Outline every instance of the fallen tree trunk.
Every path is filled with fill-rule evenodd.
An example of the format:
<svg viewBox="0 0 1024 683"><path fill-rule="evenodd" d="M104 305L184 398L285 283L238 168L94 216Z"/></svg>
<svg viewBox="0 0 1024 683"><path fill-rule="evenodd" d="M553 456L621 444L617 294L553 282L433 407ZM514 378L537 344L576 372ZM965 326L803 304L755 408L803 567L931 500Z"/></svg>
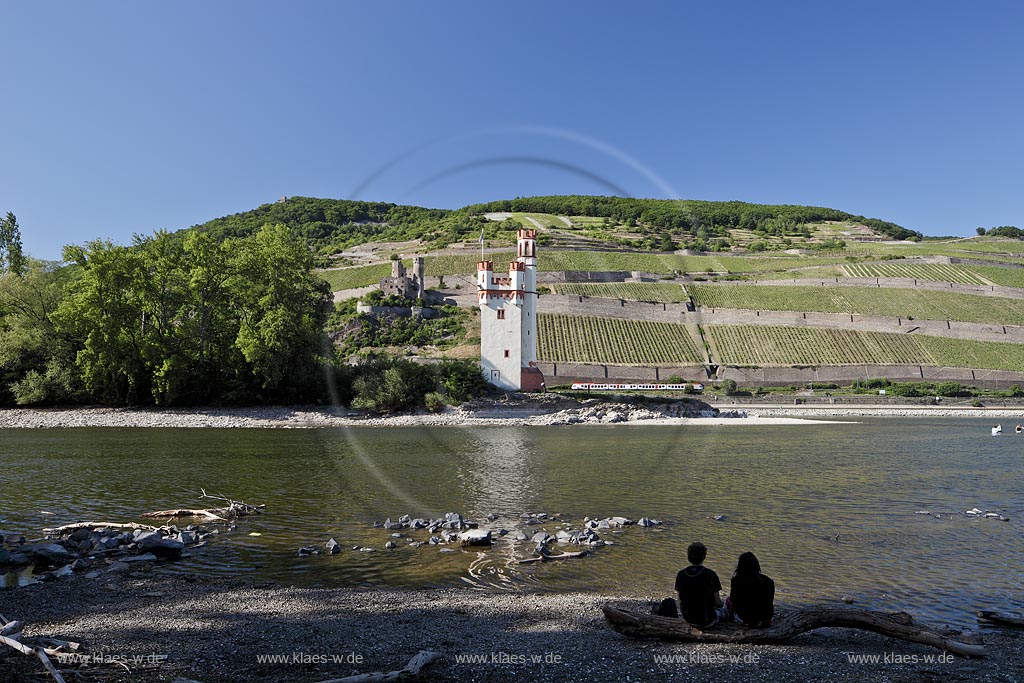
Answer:
<svg viewBox="0 0 1024 683"><path fill-rule="evenodd" d="M537 562L542 562L567 559L571 559L589 556L590 554L590 550L583 550L585 551L571 552L565 552L557 555L547 554L521 559L518 563L525 564Z"/></svg>
<svg viewBox="0 0 1024 683"><path fill-rule="evenodd" d="M424 669L442 656L439 652L423 650L416 654L406 665L403 669L389 672L377 672L350 676L343 678L326 680L319 683L376 683L388 681L402 680L416 676Z"/></svg>
<svg viewBox="0 0 1024 683"><path fill-rule="evenodd" d="M222 515L228 512L224 509L173 509L169 510L156 511L142 514L141 516L147 518L166 518L189 517L201 517L213 521L229 521Z"/></svg>
<svg viewBox="0 0 1024 683"><path fill-rule="evenodd" d="M1024 627L1024 616L1017 615L992 611L983 610L977 612L978 620L994 624L1003 626Z"/></svg>
<svg viewBox="0 0 1024 683"><path fill-rule="evenodd" d="M118 523L97 521L99 522L81 522L68 524L54 528L43 528L43 533L47 535L62 534L71 531L82 529L102 528L128 530L142 529L148 531L156 531L157 527L149 525L133 523Z"/></svg>
<svg viewBox="0 0 1024 683"><path fill-rule="evenodd" d="M662 617L605 605L603 609L606 618L614 630L629 636L688 642L768 644L782 643L802 633L825 627L851 628L870 631L902 640L924 644L966 657L984 657L985 651L982 645L966 643L928 630L914 624L912 617L904 613L888 613L844 607L816 606L777 613L770 627L759 629L747 628L737 623L724 623L706 631L693 627L682 619Z"/></svg>

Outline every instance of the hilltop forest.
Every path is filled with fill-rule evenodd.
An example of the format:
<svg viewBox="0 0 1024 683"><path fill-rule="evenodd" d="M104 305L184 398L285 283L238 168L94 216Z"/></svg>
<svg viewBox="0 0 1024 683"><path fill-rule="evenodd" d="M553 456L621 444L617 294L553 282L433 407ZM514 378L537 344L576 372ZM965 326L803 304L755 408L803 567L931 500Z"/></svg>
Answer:
<svg viewBox="0 0 1024 683"><path fill-rule="evenodd" d="M596 217L632 227L651 238L645 243L652 250L661 250L665 232L675 233L683 247L700 249L713 237L718 249L729 248L728 231L736 228L752 230L765 235L783 235L801 231L809 223L828 221L849 221L863 224L895 240L920 239L922 234L885 221L820 207L683 200L667 200L573 195L520 198L473 205L456 210L429 209L388 203L296 197L194 226L193 230L207 233L219 240L250 235L266 223L287 225L311 247L321 268L331 265L331 255L366 242L421 240L428 249L439 249L453 243L476 239L483 229L489 238L508 241L523 224L512 219L499 222L488 221L484 214L504 212L534 212L559 215Z"/></svg>

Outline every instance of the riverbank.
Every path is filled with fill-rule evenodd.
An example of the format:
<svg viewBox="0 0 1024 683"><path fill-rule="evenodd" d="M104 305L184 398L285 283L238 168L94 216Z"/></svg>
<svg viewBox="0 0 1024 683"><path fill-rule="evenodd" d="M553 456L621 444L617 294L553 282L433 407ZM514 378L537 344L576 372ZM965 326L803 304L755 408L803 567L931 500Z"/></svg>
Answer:
<svg viewBox="0 0 1024 683"><path fill-rule="evenodd" d="M0 410L0 428L44 429L90 427L173 428L270 428L520 426L543 426L577 424L627 424L661 426L740 426L791 425L820 422L822 418L888 417L980 417L996 420L1024 420L1024 408L923 407L919 405L862 405L818 406L775 404L702 404L704 410L687 412L674 404L668 409L594 400L580 401L557 400L548 402L524 400L478 402L433 413L422 412L389 416L365 416L351 410L317 406L177 409L88 407L31 409L12 408ZM709 416L712 410L721 411L717 417Z"/></svg>
<svg viewBox="0 0 1024 683"><path fill-rule="evenodd" d="M860 631L824 628L777 646L677 644L627 639L606 627L600 607L609 601L633 609L649 609L643 597L584 593L542 593L469 590L310 589L183 577L114 573L97 582L78 577L2 592L5 617L27 622L26 636L43 635L83 642L85 654L106 656L106 663L58 663L67 673L81 667L91 682L169 682L181 677L201 682L310 683L330 678L402 668L420 649L439 651L443 657L427 670L426 680L509 682L636 680L720 681L1012 681L1024 665L1024 641L1013 633L986 629L983 636L989 656L981 660L943 657L941 651ZM0 668L9 669L15 683L39 680L41 668L37 659L0 651ZM879 655L879 663L854 663L850 657ZM886 654L900 656L900 664L881 660Z"/></svg>

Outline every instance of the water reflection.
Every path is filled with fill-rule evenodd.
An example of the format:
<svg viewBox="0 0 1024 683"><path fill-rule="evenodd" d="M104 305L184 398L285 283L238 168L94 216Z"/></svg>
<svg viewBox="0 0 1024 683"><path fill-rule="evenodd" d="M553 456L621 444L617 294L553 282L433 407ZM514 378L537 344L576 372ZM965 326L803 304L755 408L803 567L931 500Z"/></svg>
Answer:
<svg viewBox="0 0 1024 683"><path fill-rule="evenodd" d="M476 516L494 514L509 517L530 511L532 492L539 488L532 477L531 459L537 456L535 447L526 440L526 431L522 428L492 428L488 429L472 429L472 437L465 458L459 459L455 475L466 492L466 498L470 503L469 513Z"/></svg>

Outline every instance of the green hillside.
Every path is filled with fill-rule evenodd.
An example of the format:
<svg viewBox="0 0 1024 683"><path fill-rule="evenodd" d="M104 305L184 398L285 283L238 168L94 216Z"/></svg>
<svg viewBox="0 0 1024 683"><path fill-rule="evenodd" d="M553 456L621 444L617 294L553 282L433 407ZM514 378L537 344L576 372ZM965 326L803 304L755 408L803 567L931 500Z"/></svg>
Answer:
<svg viewBox="0 0 1024 683"><path fill-rule="evenodd" d="M822 207L685 200L667 200L577 196L552 196L505 200L449 210L375 202L290 196L248 211L214 219L192 227L220 239L250 235L265 224L285 224L303 238L325 266L331 263L330 257L354 246L375 242L417 242L416 251L428 251L459 243L474 242L483 230L488 240L508 241L519 227L542 227L541 243L586 238L590 243L650 252L669 251L679 248L720 251L740 245L758 250L787 248L804 244L817 248L841 246L833 232L821 229L828 221L863 226L889 239L920 239L921 234L892 223ZM506 220L492 221L485 214L510 213Z"/></svg>

